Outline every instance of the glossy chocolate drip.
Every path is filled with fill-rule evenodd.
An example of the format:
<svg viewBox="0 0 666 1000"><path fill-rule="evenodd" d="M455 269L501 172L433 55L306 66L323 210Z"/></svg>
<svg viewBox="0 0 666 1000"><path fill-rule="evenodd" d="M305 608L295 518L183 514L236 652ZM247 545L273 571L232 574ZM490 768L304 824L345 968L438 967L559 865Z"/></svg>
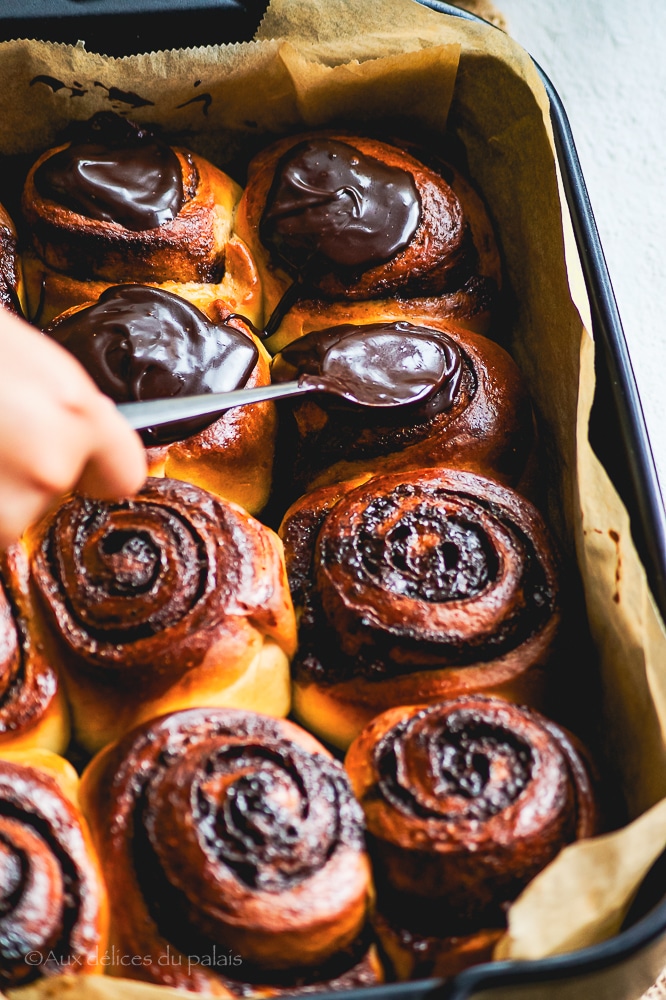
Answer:
<svg viewBox="0 0 666 1000"><path fill-rule="evenodd" d="M394 727L377 746L376 763L383 795L399 809L408 811L424 819L485 821L510 807L524 790L530 779L533 763L529 745L515 733L503 726L500 719L489 719L474 709L458 709L439 719L436 712L431 708Z"/></svg>
<svg viewBox="0 0 666 1000"><path fill-rule="evenodd" d="M46 159L35 172L35 186L41 195L89 218L107 222L114 222L134 231L153 229L176 218L184 202L182 171L177 155L169 146L146 131L125 122L112 128L106 127L93 131L81 141L75 142Z"/></svg>
<svg viewBox="0 0 666 1000"><path fill-rule="evenodd" d="M331 270L361 272L392 259L409 244L419 224L421 211L420 198L412 175L406 171L385 165L375 158L366 156L346 143L331 139L305 141L290 149L279 163L260 224L261 241L275 251L285 264L298 272L306 268L325 272Z"/></svg>
<svg viewBox="0 0 666 1000"><path fill-rule="evenodd" d="M250 338L231 326L214 324L192 304L169 292L143 285L120 285L107 289L95 304L56 322L47 332L77 357L103 392L117 402L153 399L228 391L244 386L257 361L258 350ZM145 444L162 444L190 436L213 422L216 414L147 429L141 433Z"/></svg>
<svg viewBox="0 0 666 1000"><path fill-rule="evenodd" d="M280 382L306 375L323 376L322 383L332 381L346 388L361 402L391 406L413 399L420 410L418 417L425 419L451 407L459 389L462 373L461 353L455 342L445 334L432 329L414 326L405 322L345 325L309 333L288 345L274 360L272 370L273 381Z"/></svg>

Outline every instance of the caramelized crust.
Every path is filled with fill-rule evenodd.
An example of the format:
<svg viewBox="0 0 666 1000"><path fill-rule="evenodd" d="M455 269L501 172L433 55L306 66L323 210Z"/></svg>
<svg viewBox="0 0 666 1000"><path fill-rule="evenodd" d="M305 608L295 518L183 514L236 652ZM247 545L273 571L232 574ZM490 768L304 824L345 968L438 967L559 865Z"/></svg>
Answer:
<svg viewBox="0 0 666 1000"><path fill-rule="evenodd" d="M40 195L35 185L34 177L41 164L67 146L59 146L45 152L29 171L23 192L22 207L38 254L51 268L78 278L103 280L113 283L126 281L157 282L172 280L184 282L218 282L224 272L224 251L231 234L233 213L241 193L239 186L229 177L197 154L178 148L174 150L181 165L185 201L176 218L151 229L131 230L118 223L89 218Z"/></svg>
<svg viewBox="0 0 666 1000"><path fill-rule="evenodd" d="M458 171L447 165L447 178L426 166L403 149L371 138L327 131L286 137L259 153L250 164L247 184L239 205L236 220L236 231L248 244L259 268L264 290L265 315L269 317L293 279L259 239L259 228L276 170L282 158L291 148L308 139L325 138L343 142L385 165L406 171L414 179L421 205L420 221L407 247L399 252L388 262L374 266L359 274L343 276L332 272L309 278L307 285L316 291L316 296L309 295L307 287L302 294L303 302L293 309L296 324L301 310L316 308L316 299L353 301L368 299L427 299L437 297L441 315L453 315L458 322L470 321L477 328L486 328L492 302L499 286L501 269L491 226L481 199ZM478 238L481 260L475 242Z"/></svg>
<svg viewBox="0 0 666 1000"><path fill-rule="evenodd" d="M14 223L2 205L0 205L0 305L16 315L25 315L25 293L20 259L17 249L17 236Z"/></svg>
<svg viewBox="0 0 666 1000"><path fill-rule="evenodd" d="M21 545L16 544L0 555L0 753L40 747L58 753L64 752L69 738L69 717L61 682L46 653L43 634L36 616L29 588L29 570L26 555Z"/></svg>
<svg viewBox="0 0 666 1000"><path fill-rule="evenodd" d="M378 882L378 931L402 972L413 972L406 957L417 942L431 939L430 954L421 953L421 975L452 974L463 960L469 964L481 960L502 926L505 907L569 842L594 835L599 827L595 793L583 751L574 737L536 712L487 697L469 696L429 706L395 707L372 720L348 749L346 764L353 788L365 811L371 855ZM425 918L424 900L435 903Z"/></svg>
<svg viewBox="0 0 666 1000"><path fill-rule="evenodd" d="M137 498L110 504L78 497L66 501L36 532L33 574L56 655L62 665L79 743L94 751L138 723L160 713L194 705L228 705L258 708L278 716L289 711L288 662L295 649L295 626L279 538L236 505L222 501L194 486L172 480L149 479Z"/></svg>
<svg viewBox="0 0 666 1000"><path fill-rule="evenodd" d="M470 933L462 933L439 936L426 930L417 931L401 926L398 919L393 920L384 913L377 911L373 914L373 924L383 955L391 970L392 976L399 981L405 981L432 977L452 978L465 969L492 960L495 946L504 933L505 928L486 928Z"/></svg>
<svg viewBox="0 0 666 1000"><path fill-rule="evenodd" d="M368 977L367 963L354 947L365 929L370 890L370 869L364 846L361 810L352 795L344 770L312 736L291 723L248 712L198 709L166 716L140 727L98 755L84 773L81 798L109 879L113 944L122 952L153 955L153 963L130 970L137 978L201 992L267 996L311 983L318 970L334 968L336 956L350 959L347 971L338 965L336 977ZM199 963L158 961L167 954L199 955ZM214 954L241 958L223 965L205 959Z"/></svg>
<svg viewBox="0 0 666 1000"><path fill-rule="evenodd" d="M457 345L462 355L462 379L452 406L430 417L425 414L410 415L408 408L395 410L387 415L357 408L330 405L325 398L311 397L291 404L297 433L293 470L296 492L348 479L363 472L397 472L437 465L463 469L515 486L523 473L534 444L534 421L530 398L519 369L507 352L492 340L451 324L448 320L400 307L388 311L378 307L378 303L366 302L345 306L336 303L309 315L301 333L348 323L362 325L369 323L407 321L414 326L441 331Z"/></svg>
<svg viewBox="0 0 666 1000"><path fill-rule="evenodd" d="M263 314L262 298L257 270L247 247L238 237L232 235L226 244L224 254L224 273L220 281L210 282L168 280L144 282L181 296L194 304L213 321L220 321L230 314L240 313L256 326L260 326ZM46 327L59 315L74 306L83 305L96 300L114 281L76 278L49 267L35 253L28 251L23 256L28 315L31 321L41 327ZM131 276L128 281L138 280Z"/></svg>
<svg viewBox="0 0 666 1000"><path fill-rule="evenodd" d="M75 972L82 975L102 972L102 957L107 944L108 912L103 881L85 823L69 794L72 783L72 769L65 761L37 750L32 760L30 753L14 754L14 759L0 761L0 852L2 864L2 911L0 915L0 981L5 988L22 984L38 978Z"/></svg>
<svg viewBox="0 0 666 1000"><path fill-rule="evenodd" d="M547 667L560 620L556 564L544 524L536 510L523 497L493 481L468 473L445 469L428 469L417 472L372 477L364 485L341 484L316 490L297 501L287 513L281 527L292 594L299 619L299 650L294 665L294 711L298 719L325 739L344 749L371 717L394 705L436 701L470 692L492 693L512 701L542 705L547 694Z"/></svg>

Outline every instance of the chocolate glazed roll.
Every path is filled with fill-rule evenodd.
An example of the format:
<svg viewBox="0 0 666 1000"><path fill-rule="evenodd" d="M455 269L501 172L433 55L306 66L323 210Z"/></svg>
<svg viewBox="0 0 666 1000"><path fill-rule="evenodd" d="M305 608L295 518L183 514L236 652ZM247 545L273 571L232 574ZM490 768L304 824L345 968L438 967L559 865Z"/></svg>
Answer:
<svg viewBox="0 0 666 1000"><path fill-rule="evenodd" d="M338 747L345 748L372 717L394 705L433 702L471 692L493 693L512 701L541 706L547 697L547 666L560 620L556 563L546 529L536 509L517 493L493 481L466 472L444 469L428 469L416 472L373 477L361 485L352 483L318 489L298 500L287 513L281 527L292 594L300 621L299 650L293 665L295 714L307 727Z"/></svg>
<svg viewBox="0 0 666 1000"><path fill-rule="evenodd" d="M452 167L438 173L395 145L365 137L324 131L282 139L257 155L250 164L247 184L239 205L236 222L237 232L247 243L257 263L263 286L266 318L272 315L287 289L290 307L299 298L301 305L288 311L286 299L268 325L274 334L280 320L286 322L292 340L302 312L316 308L316 301L418 299L424 307L476 329L486 329L501 276L499 257L486 211L479 197ZM281 349L283 341L270 347Z"/></svg>
<svg viewBox="0 0 666 1000"><path fill-rule="evenodd" d="M598 818L594 786L585 752L574 737L536 712L489 697L469 696L431 706L396 707L373 719L350 746L345 763L356 795L364 809L378 886L377 930L399 977L455 974L467 965L487 960L504 927L506 909L528 882L569 843L598 832Z"/></svg>
<svg viewBox="0 0 666 1000"><path fill-rule="evenodd" d="M140 284L128 284L108 287L96 302L77 306L58 316L45 331L75 355L102 391L117 403L228 391L270 384L269 354L244 318L231 316L223 323L213 323L194 304L171 292ZM258 513L267 501L271 486L277 419L274 403L264 402L201 418L155 427L142 432L150 474L188 481L245 507L251 513Z"/></svg>
<svg viewBox="0 0 666 1000"><path fill-rule="evenodd" d="M63 753L69 741L69 715L61 683L45 652L43 635L35 613L29 588L29 569L25 550L17 543L0 555L0 753L37 747Z"/></svg>
<svg viewBox="0 0 666 1000"><path fill-rule="evenodd" d="M414 369L415 350L424 340L446 346L450 361L436 383L436 390L422 403L389 409L372 410L338 402L334 397L308 397L292 404L296 441L290 448L294 454L294 483L301 491L347 479L364 472L404 471L434 465L467 469L515 486L524 471L534 443L534 422L530 399L518 367L503 348L483 336L453 326L445 320L410 314L408 319L384 320L381 313L370 323L370 309L364 322L336 323L346 311L337 306L327 328L310 332L286 346L272 361L272 379L277 382L298 378L302 373L334 374L343 360L353 370L391 370L393 380L397 357L401 357L405 381L429 373Z"/></svg>
<svg viewBox="0 0 666 1000"><path fill-rule="evenodd" d="M41 326L66 309L97 297L106 285L124 282L162 283L199 303L216 320L215 302L225 300L229 311L241 311L255 322L260 320L260 291L255 267L246 246L233 234L233 217L242 190L231 178L192 151L171 146L149 130L117 116L103 113L77 125L74 140L51 149L39 157L27 175L21 204L37 255L26 256L29 315Z"/></svg>
<svg viewBox="0 0 666 1000"><path fill-rule="evenodd" d="M72 782L63 772L71 766L54 755L42 754L41 758L59 761L59 769L49 763L49 770L7 759L0 761L0 950L0 984L4 988L20 985L38 978L66 973L90 974L102 972L101 957L106 947L108 915L104 886L85 823L62 786Z"/></svg>
<svg viewBox="0 0 666 1000"><path fill-rule="evenodd" d="M289 712L289 658L295 650L295 623L278 536L235 505L219 500L197 487L171 480L149 479L136 498L108 504L76 496L66 502L39 528L32 564L33 577L51 636L53 653L62 666L72 709L76 735L83 746L94 751L142 721L163 712L195 705L228 705L257 708L278 716Z"/></svg>
<svg viewBox="0 0 666 1000"><path fill-rule="evenodd" d="M230 992L246 996L369 985L378 981L376 961L369 953L365 933L371 888L369 863L364 847L362 814L343 769L314 738L292 723L248 712L199 709L162 717L137 729L96 756L82 778L82 802L109 879L113 942L120 953L152 955L152 962L121 973L161 984L214 994Z"/></svg>
<svg viewBox="0 0 666 1000"><path fill-rule="evenodd" d="M17 248L17 236L14 223L2 205L0 205L0 306L17 315L23 316L25 312L24 304L25 296L21 264Z"/></svg>

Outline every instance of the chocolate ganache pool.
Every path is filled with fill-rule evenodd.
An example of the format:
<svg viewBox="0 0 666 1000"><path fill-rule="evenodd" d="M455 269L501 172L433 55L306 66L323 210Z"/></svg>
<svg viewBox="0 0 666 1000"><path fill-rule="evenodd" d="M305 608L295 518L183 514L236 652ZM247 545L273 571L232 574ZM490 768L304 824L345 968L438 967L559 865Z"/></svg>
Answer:
<svg viewBox="0 0 666 1000"><path fill-rule="evenodd" d="M346 388L359 402L389 407L409 403L419 408L421 418L425 419L451 407L459 388L462 372L461 353L455 342L442 332L400 321L364 325L348 324L311 332L290 343L273 361L272 378L274 382L284 382L303 375L321 377L323 386L330 382Z"/></svg>
<svg viewBox="0 0 666 1000"><path fill-rule="evenodd" d="M280 160L260 224L261 241L277 253L290 268L301 271L307 267L360 272L390 260L408 245L419 224L421 212L420 198L412 175L404 170L386 165L339 140L317 139L297 144Z"/></svg>
<svg viewBox="0 0 666 1000"><path fill-rule="evenodd" d="M234 390L245 385L257 361L259 351L250 338L231 326L214 324L191 303L170 292L144 285L119 285L105 290L96 303L53 323L47 332L73 354L86 369L101 390L117 403ZM140 432L146 445L164 444L190 436L212 423L217 415L209 415L171 423Z"/></svg>
<svg viewBox="0 0 666 1000"><path fill-rule="evenodd" d="M90 137L73 143L50 156L36 170L34 179L37 190L41 195L91 219L118 223L130 230L139 231L155 228L176 218L184 202L182 171L177 155L169 146L148 132L121 120L119 124L110 125L105 121L96 134L91 128Z"/></svg>

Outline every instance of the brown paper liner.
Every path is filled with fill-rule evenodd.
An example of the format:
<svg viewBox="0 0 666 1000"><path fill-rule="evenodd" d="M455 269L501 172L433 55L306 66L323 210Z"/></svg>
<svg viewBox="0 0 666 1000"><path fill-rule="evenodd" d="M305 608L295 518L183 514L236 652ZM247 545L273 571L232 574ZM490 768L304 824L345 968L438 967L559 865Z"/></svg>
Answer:
<svg viewBox="0 0 666 1000"><path fill-rule="evenodd" d="M666 684L663 679L666 645L663 626L633 544L628 514L588 442L587 430L594 389L594 346L583 279L556 163L547 97L531 60L509 37L486 25L458 21L404 0L308 0L274 0L254 43L155 53L113 61L87 52L85 48L21 41L0 44L0 152L35 156L56 141L59 130L74 118L84 119L110 107L113 92L117 108L146 123L163 122L171 133L187 134L188 143L223 167L240 162L261 145L261 136L344 122L355 127L397 118L442 134L446 121L464 147L469 173L489 206L498 234L516 312L512 326L512 350L532 388L545 450L550 518L569 556L576 556L584 588L588 620L599 657L603 699L593 714L602 719L610 754L633 819L666 795ZM609 843L606 838L570 848L546 872L576 869L575 893L554 877L543 898L530 890L513 910L527 916L512 928L506 954L541 956L579 947L613 933L639 880L666 843L666 827L648 813Z"/></svg>

